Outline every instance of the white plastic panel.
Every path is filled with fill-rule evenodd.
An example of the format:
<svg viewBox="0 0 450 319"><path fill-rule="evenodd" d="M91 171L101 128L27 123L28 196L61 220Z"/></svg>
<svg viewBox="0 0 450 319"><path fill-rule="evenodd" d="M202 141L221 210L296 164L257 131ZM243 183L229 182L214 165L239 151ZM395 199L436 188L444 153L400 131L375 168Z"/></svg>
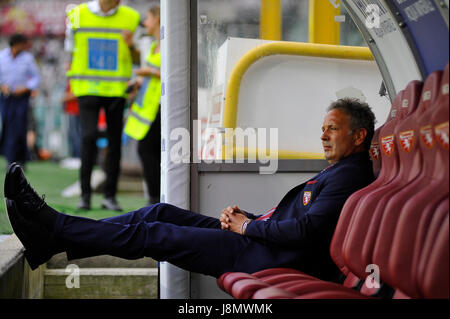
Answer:
<svg viewBox="0 0 450 319"><path fill-rule="evenodd" d="M378 122L377 127L385 122L390 106L390 101L385 97L380 97L378 93L382 82L382 78L375 61L350 60L326 58L280 55L264 57L251 66L243 76L240 88L236 127L244 129L249 127L256 128L278 128L278 150L323 153L320 138L323 118L330 103L338 98L346 96L361 97L372 107ZM231 72L238 61L249 50L269 41L247 39L229 38L219 50L217 61L215 84L208 105L215 106L210 109L208 126L213 127L222 127L224 112L224 97Z"/></svg>
<svg viewBox="0 0 450 319"><path fill-rule="evenodd" d="M340 91L355 89L360 91L374 111L379 124L384 123L390 107L389 102L386 98L379 97L378 93L382 79L374 62L327 59L321 58L271 56L259 61L250 68L243 79L239 98L237 122L237 127L271 127L278 128L279 150L323 153L320 137L323 118L330 103L340 97ZM323 77L316 76L324 73Z"/></svg>

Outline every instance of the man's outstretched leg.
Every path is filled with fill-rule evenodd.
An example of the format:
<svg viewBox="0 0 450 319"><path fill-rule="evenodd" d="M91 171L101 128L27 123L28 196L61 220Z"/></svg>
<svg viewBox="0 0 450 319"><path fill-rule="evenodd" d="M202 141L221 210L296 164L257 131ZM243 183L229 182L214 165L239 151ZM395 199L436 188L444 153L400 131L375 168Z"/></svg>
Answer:
<svg viewBox="0 0 450 319"><path fill-rule="evenodd" d="M114 223L125 224L135 224L142 221L148 222L156 222L156 221L174 224L181 226L188 226L206 228L211 228L220 229L221 227L219 219L203 215L168 204L162 203L159 203L150 205L131 212L116 216L106 218L101 220Z"/></svg>
<svg viewBox="0 0 450 319"><path fill-rule="evenodd" d="M25 256L33 270L48 260L55 254L63 251L45 224L50 224L56 220L57 213L47 206L44 200L33 190L24 177L21 167L17 163L12 163L7 169L4 186L5 205L10 223L16 235L25 247ZM44 210L50 211L42 219L47 221L44 223L36 223L35 221Z"/></svg>
<svg viewBox="0 0 450 319"><path fill-rule="evenodd" d="M62 242L69 259L81 258L85 252L89 256L106 254L127 259L136 259L144 257L150 257L159 261L167 261L184 269L217 277L225 272L234 270L235 259L248 244L248 239L235 233L213 228L203 228L187 226L180 226L169 223L159 222L149 222L141 221L135 224L126 225L60 214L56 221L54 234L57 239Z"/></svg>
<svg viewBox="0 0 450 319"><path fill-rule="evenodd" d="M54 252L67 251L69 258L73 250L79 256L80 252L86 252L87 256L107 254L128 259L134 259L146 256L162 261L168 261L184 269L217 277L224 272L234 270L235 259L248 244L248 239L235 233L221 230L214 218L202 217L198 220L199 226L209 224L209 228L176 225L175 223L156 221L156 217L149 217L149 221L141 220L136 223L125 224L104 220L99 221L90 219L60 214L47 205L28 184L21 170L12 165L8 170L5 182L5 196L11 204L7 206L9 216L11 221L15 220L26 221L21 223L16 223L12 226L28 252L26 257L33 269L50 258ZM159 204L154 209L159 208L161 216L170 214L163 211L171 209L170 205ZM196 219L192 216L187 218Z"/></svg>

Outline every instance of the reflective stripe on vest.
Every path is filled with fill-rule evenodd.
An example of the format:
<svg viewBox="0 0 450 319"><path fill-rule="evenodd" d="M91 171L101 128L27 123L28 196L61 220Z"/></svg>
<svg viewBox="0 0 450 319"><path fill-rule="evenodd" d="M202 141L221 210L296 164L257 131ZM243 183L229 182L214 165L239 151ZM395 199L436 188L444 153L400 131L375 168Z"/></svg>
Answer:
<svg viewBox="0 0 450 319"><path fill-rule="evenodd" d="M115 77L101 76L97 76L80 75L76 76L69 76L71 80L72 79L86 80L101 81L118 81L122 82L127 81L131 78L127 77Z"/></svg>
<svg viewBox="0 0 450 319"><path fill-rule="evenodd" d="M74 38L74 48L71 69L67 74L70 79L70 84L73 92L76 96L91 95L111 97L124 97L127 84L132 74L132 59L129 49L122 36L123 29L134 32L139 23L139 13L135 10L126 6L120 6L115 14L105 17L97 16L91 12L85 3L78 6L68 13L68 17L72 25Z"/></svg>
<svg viewBox="0 0 450 319"><path fill-rule="evenodd" d="M150 126L153 122L141 116L139 116L141 115L135 112L136 111L131 110L130 113L131 116L135 118L140 122L141 122L146 125L149 125Z"/></svg>
<svg viewBox="0 0 450 319"><path fill-rule="evenodd" d="M120 35L123 31L123 29L102 28L95 28L93 27L89 28L85 27L87 28L80 28L73 30L73 33L88 32L108 33L120 33Z"/></svg>
<svg viewBox="0 0 450 319"><path fill-rule="evenodd" d="M161 93L161 83L159 78L152 76L146 78L140 89L136 98L132 105L131 110L124 128L124 132L131 137L137 140L141 140L145 137L156 117L158 113L159 109ZM153 53L158 42L154 42L151 46L150 52L147 58L146 65L160 70L160 52L156 53Z"/></svg>

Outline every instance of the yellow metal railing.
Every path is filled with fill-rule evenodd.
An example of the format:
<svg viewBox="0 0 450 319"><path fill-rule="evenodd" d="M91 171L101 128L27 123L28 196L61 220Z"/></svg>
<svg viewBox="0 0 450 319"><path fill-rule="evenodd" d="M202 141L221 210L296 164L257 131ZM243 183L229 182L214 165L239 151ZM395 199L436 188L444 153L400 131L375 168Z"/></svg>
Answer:
<svg viewBox="0 0 450 319"><path fill-rule="evenodd" d="M288 55L317 57L358 60L373 60L373 56L367 47L362 47L344 46L321 44L290 42L274 42L261 45L247 52L236 64L230 76L227 87L225 97L224 113L223 128L236 128L237 110L241 81L244 75L251 65L257 61L267 56L276 55ZM309 158L316 156L316 158L323 158L323 154L317 154L288 151L279 151L279 158L282 158L283 153L288 158ZM222 154L229 159L235 152L232 147L228 148L224 145ZM230 134L225 134L225 142L232 140L232 136L227 136Z"/></svg>
<svg viewBox="0 0 450 319"><path fill-rule="evenodd" d="M324 154L320 153L310 152L306 152L283 150L276 150L274 153L272 150L268 149L263 150L259 149L245 148L239 148L235 147L233 150L233 157L237 159L250 159L248 158L256 159L260 159L260 152L264 153L264 158L273 159L325 159ZM227 159L224 155L221 159Z"/></svg>

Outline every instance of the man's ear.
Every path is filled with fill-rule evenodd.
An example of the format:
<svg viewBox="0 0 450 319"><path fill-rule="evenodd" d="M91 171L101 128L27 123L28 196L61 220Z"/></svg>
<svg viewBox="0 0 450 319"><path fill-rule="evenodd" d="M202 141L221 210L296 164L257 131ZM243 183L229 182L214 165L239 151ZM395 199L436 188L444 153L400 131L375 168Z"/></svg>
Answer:
<svg viewBox="0 0 450 319"><path fill-rule="evenodd" d="M363 144L367 135L367 129L363 128L360 128L356 130L354 134L354 142L355 146L359 146Z"/></svg>

